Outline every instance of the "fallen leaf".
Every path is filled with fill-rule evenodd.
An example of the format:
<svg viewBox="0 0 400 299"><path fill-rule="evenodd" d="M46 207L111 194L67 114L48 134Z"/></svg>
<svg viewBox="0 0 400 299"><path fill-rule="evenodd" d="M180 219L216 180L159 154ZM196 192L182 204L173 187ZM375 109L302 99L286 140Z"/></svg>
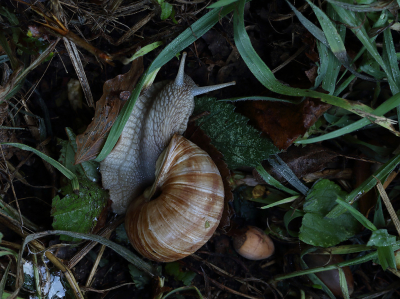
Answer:
<svg viewBox="0 0 400 299"><path fill-rule="evenodd" d="M76 164L95 159L101 150L104 144L108 134L118 115L125 101L120 99L120 94L126 95L126 91L130 93L134 88L138 79L143 72L143 59L140 57L132 62L131 69L125 74L119 75L112 79L105 82L103 88L103 94L99 101L97 101L96 106L95 115L92 121L84 132L76 137L78 148L75 157L75 164Z"/></svg>
<svg viewBox="0 0 400 299"><path fill-rule="evenodd" d="M251 123L258 129L267 134L272 140L275 146L283 150L287 149L298 137L306 133L307 129L311 127L318 119L323 114L332 106L315 99L307 99L297 105L288 103L265 101L249 101L238 103L237 111L251 119Z"/></svg>

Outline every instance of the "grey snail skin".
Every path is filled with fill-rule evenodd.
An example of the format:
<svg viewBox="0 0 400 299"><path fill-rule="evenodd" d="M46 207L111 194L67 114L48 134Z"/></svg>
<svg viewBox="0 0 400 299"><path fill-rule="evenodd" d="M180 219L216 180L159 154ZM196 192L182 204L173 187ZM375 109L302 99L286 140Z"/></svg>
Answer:
<svg viewBox="0 0 400 299"><path fill-rule="evenodd" d="M224 190L222 180L218 170L211 158L197 146L180 135L186 130L188 120L194 109L194 97L215 90L236 84L232 82L199 88L190 77L184 74L185 53L183 53L177 77L174 81L165 81L153 84L143 95L139 97L116 145L109 155L100 164L103 187L109 191L113 211L118 214L126 214L125 227L129 238L134 248L144 256L152 260L166 262L177 260L191 254L207 242L219 224L224 204Z"/></svg>

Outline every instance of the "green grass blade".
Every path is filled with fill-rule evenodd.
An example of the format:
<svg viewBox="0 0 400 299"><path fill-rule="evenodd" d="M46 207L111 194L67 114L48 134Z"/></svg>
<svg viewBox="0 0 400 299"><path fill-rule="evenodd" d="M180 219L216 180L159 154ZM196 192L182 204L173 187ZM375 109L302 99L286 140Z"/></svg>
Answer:
<svg viewBox="0 0 400 299"><path fill-rule="evenodd" d="M364 79L364 80L375 81L375 80L371 78L358 73L356 71L350 64L350 60L348 56L341 36L338 32L336 27L333 23L324 12L315 5L308 0L307 1L313 10L318 19L326 38L330 48L333 53L344 66L352 73L358 77Z"/></svg>
<svg viewBox="0 0 400 299"><path fill-rule="evenodd" d="M303 275L314 273L322 272L324 271L337 269L337 267L342 267L355 265L359 264L364 263L371 260L376 259L378 255L377 251L365 255L357 258L355 258L347 261L332 265L321 267L303 270L297 271L287 274L279 275L275 277L274 277L273 281L278 281Z"/></svg>
<svg viewBox="0 0 400 299"><path fill-rule="evenodd" d="M0 143L2 145L6 145L15 147L19 148L23 150L30 151L34 153L44 160L50 164L58 170L69 179L71 180L72 186L74 190L79 190L79 183L77 178L75 174L74 174L69 170L57 161L39 151L38 150L23 144L17 143Z"/></svg>
<svg viewBox="0 0 400 299"><path fill-rule="evenodd" d="M294 143L301 144L308 144L322 141L335 138L355 131L360 129L371 123L367 118L363 118L352 124L345 127L318 137L297 141ZM381 116L400 105L400 94L396 94L389 99L383 103L376 109L373 112L374 115Z"/></svg>
<svg viewBox="0 0 400 299"><path fill-rule="evenodd" d="M372 175L359 186L352 191L346 198L345 200L348 204L352 204L359 198L364 194L373 188L376 184L377 180L383 181L393 170L400 162L400 154L398 154L382 166ZM341 206L337 206L326 215L327 218L335 218L341 215L346 209Z"/></svg>
<svg viewBox="0 0 400 299"><path fill-rule="evenodd" d="M343 296L344 299L350 299L348 287L346 278L343 269L339 267L338 269L339 273L339 281Z"/></svg>
<svg viewBox="0 0 400 299"><path fill-rule="evenodd" d="M298 196L300 194L299 193L288 188L283 185L269 174L264 168L261 164L256 167L256 169L257 171L267 184L271 185L272 186L289 194Z"/></svg>
<svg viewBox="0 0 400 299"><path fill-rule="evenodd" d="M8 275L12 261L10 260L4 272L0 282L0 298L3 298L3 293L6 283Z"/></svg>
<svg viewBox="0 0 400 299"><path fill-rule="evenodd" d="M221 0L207 7L208 9L215 8L220 8L220 7L228 5L238 1L239 0Z"/></svg>
<svg viewBox="0 0 400 299"><path fill-rule="evenodd" d="M152 265L148 264L141 259L132 252L126 248L111 241L105 238L95 235L79 233L72 232L59 230L55 230L51 231L47 231L39 233L31 234L26 237L22 246L22 253L24 250L26 245L30 242L39 238L50 235L65 235L76 238L94 241L104 245L112 249L124 258L129 262L133 264L138 268L144 271L153 277L158 276L155 270Z"/></svg>
<svg viewBox="0 0 400 299"><path fill-rule="evenodd" d="M386 1L388 0L381 1L377 1L370 4L351 4L335 0L328 0L328 3L329 2L336 5L348 10L356 12L365 12L380 11L395 8L396 6L396 2L394 1Z"/></svg>
<svg viewBox="0 0 400 299"><path fill-rule="evenodd" d="M338 6L332 5L340 17L342 18L343 22L350 26L350 28L374 59L380 65L387 75L387 78L393 94L399 93L399 88L393 78L388 66L384 62L382 58L378 52L375 44L372 39L370 39L366 30L363 25L364 21L359 18L354 12L350 11Z"/></svg>
<svg viewBox="0 0 400 299"><path fill-rule="evenodd" d="M168 62L178 53L190 45L208 31L223 17L232 11L236 4L234 3L219 9L214 9L202 17L188 28L170 43L164 49L153 62L148 69L143 75L141 79L133 91L127 103L125 104L115 122L100 153L96 159L97 163L101 161L111 152L119 138L126 123L132 111L142 89L142 87L147 80L148 76Z"/></svg>
<svg viewBox="0 0 400 299"><path fill-rule="evenodd" d="M366 228L372 231L376 231L377 229L375 225L370 221L361 213L352 206L345 202L341 199L337 199L336 202L350 212L354 218L355 218Z"/></svg>
<svg viewBox="0 0 400 299"><path fill-rule="evenodd" d="M265 206L260 207L260 209L266 209L279 205L292 202L300 197L298 196L300 195L295 195L275 202Z"/></svg>
<svg viewBox="0 0 400 299"><path fill-rule="evenodd" d="M307 89L299 89L286 86L279 82L265 63L261 59L253 48L244 26L244 21L243 17L245 0L240 0L238 3L238 7L234 12L234 38L238 51L249 68L255 76L265 87L274 92L286 95L304 97L302 96L317 98L324 102L346 109L361 116L365 116L365 111L369 114L373 111L371 108L365 105L361 105L347 100ZM385 127L388 128L387 122L380 124Z"/></svg>

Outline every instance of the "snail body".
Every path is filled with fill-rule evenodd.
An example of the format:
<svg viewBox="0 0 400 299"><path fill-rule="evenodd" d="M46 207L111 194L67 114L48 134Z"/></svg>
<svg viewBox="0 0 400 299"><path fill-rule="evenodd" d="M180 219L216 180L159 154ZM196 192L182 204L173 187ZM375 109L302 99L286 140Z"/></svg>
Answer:
<svg viewBox="0 0 400 299"><path fill-rule="evenodd" d="M112 151L100 164L103 187L109 191L113 211L118 214L124 214L130 202L141 194L145 188L152 184L155 178L156 162L160 154L167 146L175 133L182 134L186 129L188 120L194 109L194 96L235 84L234 82L204 87L198 87L190 77L184 74L184 64L187 53L183 53L177 77L174 81L165 81L153 84L146 93L139 97L116 145Z"/></svg>
<svg viewBox="0 0 400 299"><path fill-rule="evenodd" d="M195 252L208 241L219 224L224 204L224 189L222 180L218 170L211 158L201 148L179 135L174 135L168 147L160 156L157 162L156 179L152 187L147 189L142 195L131 203L126 214L125 223L125 228L131 243L135 249L145 257L152 260L162 262L171 262L185 257Z"/></svg>

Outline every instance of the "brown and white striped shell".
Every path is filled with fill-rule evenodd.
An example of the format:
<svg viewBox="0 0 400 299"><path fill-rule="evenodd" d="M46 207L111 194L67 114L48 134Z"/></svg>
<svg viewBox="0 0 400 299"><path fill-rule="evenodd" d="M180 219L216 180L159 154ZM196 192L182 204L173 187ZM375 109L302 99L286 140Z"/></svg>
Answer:
<svg viewBox="0 0 400 299"><path fill-rule="evenodd" d="M151 188L147 189L140 197L132 201L126 213L125 224L126 231L131 243L136 250L145 257L152 260L162 262L169 262L181 259L195 252L209 240L219 224L224 204L224 188L220 173L209 155L196 145L179 135L174 135L167 149L162 153L157 161L156 180Z"/></svg>

